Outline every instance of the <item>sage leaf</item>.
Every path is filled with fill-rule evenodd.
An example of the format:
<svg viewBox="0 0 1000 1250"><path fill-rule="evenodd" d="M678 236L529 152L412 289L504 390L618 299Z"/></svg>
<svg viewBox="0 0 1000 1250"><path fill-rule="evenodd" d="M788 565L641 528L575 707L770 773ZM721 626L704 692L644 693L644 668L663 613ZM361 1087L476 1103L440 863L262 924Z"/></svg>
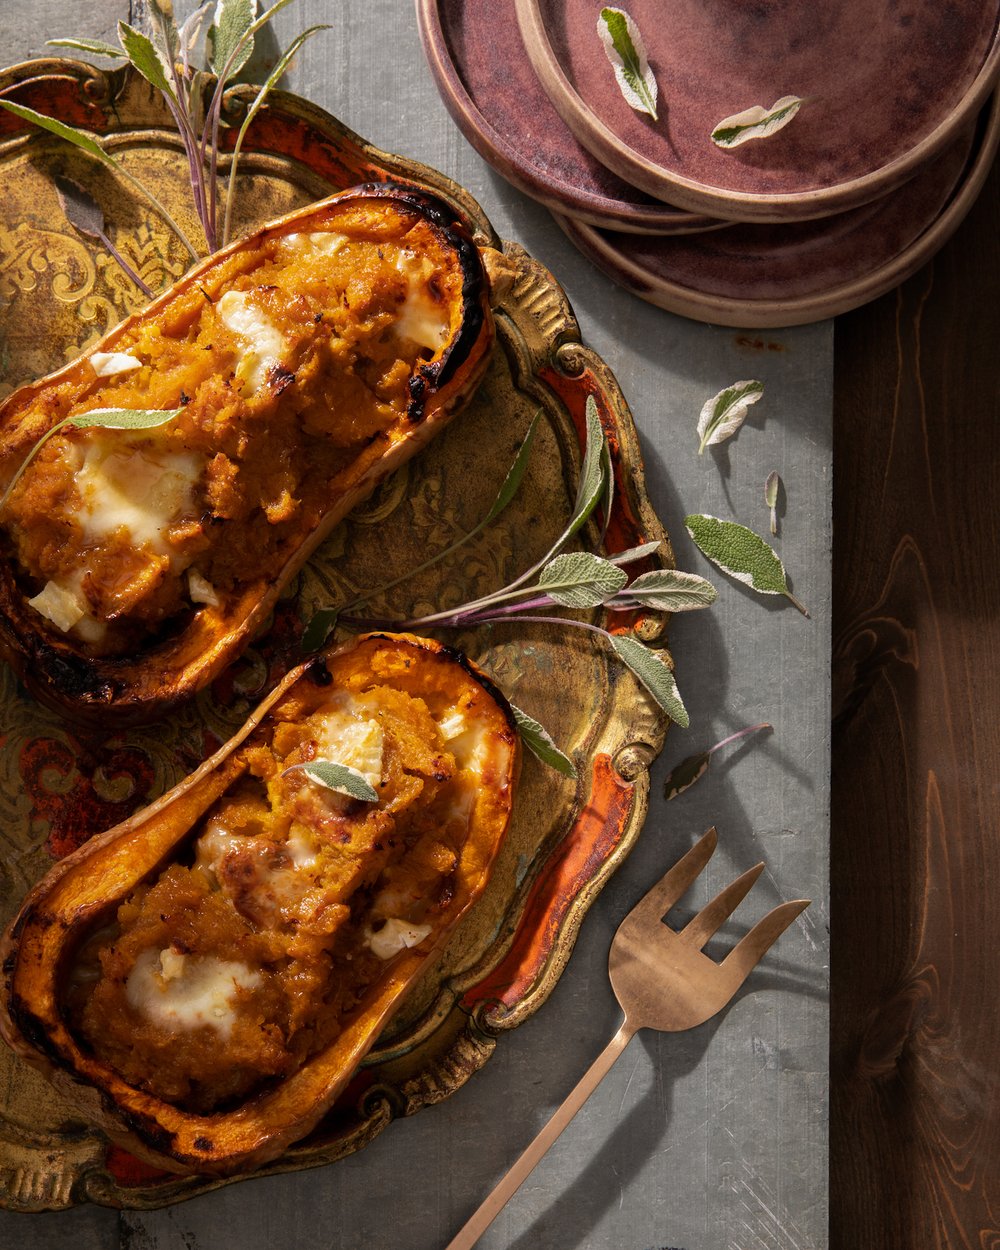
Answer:
<svg viewBox="0 0 1000 1250"><path fill-rule="evenodd" d="M703 405L696 429L700 439L698 454L702 454L707 446L721 443L736 433L744 422L750 405L756 403L763 395L763 383L757 380L743 380L726 387Z"/></svg>
<svg viewBox="0 0 1000 1250"><path fill-rule="evenodd" d="M770 531L772 536L777 536L777 505L779 493L782 483L779 475L775 469L769 475L765 484L764 494L765 504L770 508Z"/></svg>
<svg viewBox="0 0 1000 1250"><path fill-rule="evenodd" d="M119 38L131 64L152 85L169 97L176 106L177 98L172 81L172 68L163 51L147 36L121 19L118 24Z"/></svg>
<svg viewBox="0 0 1000 1250"><path fill-rule="evenodd" d="M608 557L610 562L617 565L623 565L637 561L657 551L661 545L660 540L646 542Z"/></svg>
<svg viewBox="0 0 1000 1250"><path fill-rule="evenodd" d="M668 801L676 797L698 781L708 769L713 755L722 748L755 733L773 728L769 723L761 723L741 730L728 736L707 750L687 757L672 768L666 779L664 789L664 798Z"/></svg>
<svg viewBox="0 0 1000 1250"><path fill-rule="evenodd" d="M300 644L301 650L306 653L310 653L322 647L336 624L339 613L337 609L326 608L316 611L307 624L303 633Z"/></svg>
<svg viewBox="0 0 1000 1250"><path fill-rule="evenodd" d="M601 503L603 515L603 522L601 534L602 544L605 539L610 522L614 505L615 495L614 472L610 447L605 437L602 441L602 472L604 476L604 484Z"/></svg>
<svg viewBox="0 0 1000 1250"><path fill-rule="evenodd" d="M711 757L710 751L705 751L687 757L674 767L668 775L664 787L664 798L669 801L685 791L704 775L709 766Z"/></svg>
<svg viewBox="0 0 1000 1250"><path fill-rule="evenodd" d="M559 555L543 568L536 585L556 603L569 608L587 608L599 606L617 593L627 582L626 572L602 558L587 552L575 552Z"/></svg>
<svg viewBox="0 0 1000 1250"><path fill-rule="evenodd" d="M513 462L492 506L480 524L480 528L491 523L502 513L517 494L525 474L541 414L539 412L534 416Z"/></svg>
<svg viewBox="0 0 1000 1250"><path fill-rule="evenodd" d="M137 410L112 408L94 409L82 414L66 418L59 425L65 424L77 428L106 428L118 430L133 430L154 428L165 424L182 412L183 408L179 407L171 410Z"/></svg>
<svg viewBox="0 0 1000 1250"><path fill-rule="evenodd" d="M325 759L316 759L311 761L294 765L284 770L285 774L294 770L300 770L314 783L331 790L365 802L377 802L379 797L376 790L362 773L350 766Z"/></svg>
<svg viewBox="0 0 1000 1250"><path fill-rule="evenodd" d="M8 100L0 99L0 106L28 121L85 151L113 168L120 168L118 162L94 139L89 135L56 119L37 112L32 109Z"/></svg>
<svg viewBox="0 0 1000 1250"><path fill-rule="evenodd" d="M784 595L808 618L808 610L790 593L784 567L780 559L768 544L751 530L739 524L702 514L693 514L685 517L685 524L693 540L706 557L735 579L762 593Z"/></svg>
<svg viewBox="0 0 1000 1250"><path fill-rule="evenodd" d="M623 97L632 108L657 120L657 82L649 66L644 42L634 21L624 10L614 7L603 7L598 18L598 31L607 56L614 70L616 80Z"/></svg>
<svg viewBox="0 0 1000 1250"><path fill-rule="evenodd" d="M211 48L210 67L224 82L238 74L253 53L254 41L251 29L257 16L257 0L218 0L209 34L209 40Z"/></svg>
<svg viewBox="0 0 1000 1250"><path fill-rule="evenodd" d="M799 97L791 95L780 98L768 109L758 104L724 119L718 123L711 133L711 139L719 148L730 149L750 140L766 138L783 128L795 117L804 101Z"/></svg>
<svg viewBox="0 0 1000 1250"><path fill-rule="evenodd" d="M655 652L636 639L628 636L610 635L612 647L621 660L633 673L671 719L684 728L689 727L689 716L682 700L671 669Z"/></svg>
<svg viewBox="0 0 1000 1250"><path fill-rule="evenodd" d="M73 180L54 174L53 179L63 212L75 229L87 238L106 243L104 212L86 190Z"/></svg>
<svg viewBox="0 0 1000 1250"><path fill-rule="evenodd" d="M99 55L119 59L125 58L125 53L121 48L98 40L92 40L80 38L58 38L45 41L48 46L65 47L85 52L94 55Z"/></svg>
<svg viewBox="0 0 1000 1250"><path fill-rule="evenodd" d="M170 410L155 410L95 409L83 414L67 416L55 424L38 439L15 473L0 497L0 513L5 506L16 485L30 464L48 440L65 427L84 428L102 427L116 429L144 429L164 424L181 412L181 408Z"/></svg>
<svg viewBox="0 0 1000 1250"><path fill-rule="evenodd" d="M559 749L548 732L540 723L512 703L511 707L522 742L540 761L563 775L572 779L576 779L577 771L571 759Z"/></svg>
<svg viewBox="0 0 1000 1250"><path fill-rule="evenodd" d="M594 397L588 394L585 410L586 431L584 456L571 520L564 536L564 541L571 537L586 523L604 492L605 462L604 454L605 436Z"/></svg>
<svg viewBox="0 0 1000 1250"><path fill-rule="evenodd" d="M628 608L640 605L673 612L695 610L710 606L717 598L717 592L714 586L704 578L694 574L677 570L656 570L637 577L619 598L622 608Z"/></svg>
<svg viewBox="0 0 1000 1250"><path fill-rule="evenodd" d="M63 212L70 224L83 236L98 242L105 248L126 274L143 292L149 298L153 298L153 292L107 236L103 211L86 190L74 181L55 173L52 177Z"/></svg>

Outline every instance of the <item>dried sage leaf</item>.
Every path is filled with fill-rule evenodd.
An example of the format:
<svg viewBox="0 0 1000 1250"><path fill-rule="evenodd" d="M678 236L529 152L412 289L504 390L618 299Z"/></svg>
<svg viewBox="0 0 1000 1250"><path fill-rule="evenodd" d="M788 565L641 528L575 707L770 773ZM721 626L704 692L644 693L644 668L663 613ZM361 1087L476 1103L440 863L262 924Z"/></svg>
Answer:
<svg viewBox="0 0 1000 1250"><path fill-rule="evenodd" d="M757 380L743 380L726 387L703 405L696 428L700 439L698 454L702 454L707 446L721 443L736 433L743 424L750 406L760 400L764 391L763 383Z"/></svg>
<svg viewBox="0 0 1000 1250"><path fill-rule="evenodd" d="M804 101L799 97L791 95L780 98L768 109L758 104L720 121L712 131L711 138L716 145L725 149L730 149L750 140L769 137L784 127L795 117Z"/></svg>
<svg viewBox="0 0 1000 1250"><path fill-rule="evenodd" d="M598 31L622 95L630 107L657 120L657 83L650 67L643 39L635 22L622 8L603 7L598 18Z"/></svg>

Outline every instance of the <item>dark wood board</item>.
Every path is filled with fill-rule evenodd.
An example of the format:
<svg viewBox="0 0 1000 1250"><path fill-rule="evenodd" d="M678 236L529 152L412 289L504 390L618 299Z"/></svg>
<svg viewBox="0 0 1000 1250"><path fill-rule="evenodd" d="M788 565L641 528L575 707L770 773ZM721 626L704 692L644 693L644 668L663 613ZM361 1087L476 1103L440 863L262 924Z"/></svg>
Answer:
<svg viewBox="0 0 1000 1250"><path fill-rule="evenodd" d="M1000 1244L1000 997L997 993L996 952L1000 943L998 801L1000 794L1000 542L997 519L1000 456L1000 170L995 166L980 200L949 246L898 291L838 320L835 332L833 763L832 826L831 1247L835 1250L986 1250Z"/></svg>

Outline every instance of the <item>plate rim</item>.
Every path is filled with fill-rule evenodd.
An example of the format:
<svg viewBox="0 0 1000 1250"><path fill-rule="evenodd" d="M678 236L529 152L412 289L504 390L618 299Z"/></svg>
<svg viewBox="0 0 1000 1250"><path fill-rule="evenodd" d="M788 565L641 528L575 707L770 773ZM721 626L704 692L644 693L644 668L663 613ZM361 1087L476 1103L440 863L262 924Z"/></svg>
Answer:
<svg viewBox="0 0 1000 1250"><path fill-rule="evenodd" d="M975 116L996 87L1000 72L1000 5L991 45L967 90L956 106L924 137L903 154L862 175L824 188L815 188L795 193L751 193L724 189L672 171L643 155L610 129L581 97L559 64L547 32L537 0L514 0L522 41L538 77L558 112L580 142L610 169L649 194L661 198L668 197L680 207L735 221L780 222L810 219L856 207L893 190L913 176L923 163L941 151L965 121Z"/></svg>

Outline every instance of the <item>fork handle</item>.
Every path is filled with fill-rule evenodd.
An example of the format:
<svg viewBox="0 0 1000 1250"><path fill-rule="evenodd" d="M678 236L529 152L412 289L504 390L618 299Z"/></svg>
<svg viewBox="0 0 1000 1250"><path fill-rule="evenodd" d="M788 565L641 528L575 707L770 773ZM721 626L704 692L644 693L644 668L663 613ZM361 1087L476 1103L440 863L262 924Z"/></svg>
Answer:
<svg viewBox="0 0 1000 1250"><path fill-rule="evenodd" d="M479 1239L583 1105L619 1056L637 1030L626 1018L617 1032L547 1123L512 1166L504 1177L444 1250L470 1250Z"/></svg>

